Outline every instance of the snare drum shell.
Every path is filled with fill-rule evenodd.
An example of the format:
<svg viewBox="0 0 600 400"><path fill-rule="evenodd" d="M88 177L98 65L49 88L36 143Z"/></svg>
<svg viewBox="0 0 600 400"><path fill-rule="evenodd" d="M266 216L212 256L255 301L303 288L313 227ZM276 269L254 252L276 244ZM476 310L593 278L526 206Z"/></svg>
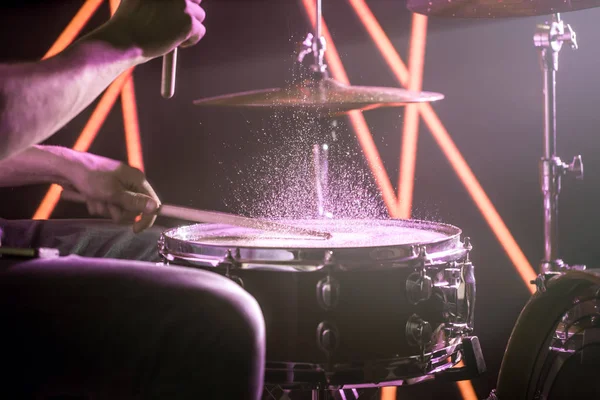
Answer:
<svg viewBox="0 0 600 400"><path fill-rule="evenodd" d="M269 271L241 270L233 273L243 281L244 288L257 299L265 318L267 336L267 360L277 362L293 362L323 364L328 363L351 363L419 355L419 348L408 343L406 336L406 326L410 317L416 313L433 326L437 326L443 322L443 304L441 300L412 305L407 301L405 289L407 277L412 271L406 267L386 270L360 271L328 274L330 279L336 281L339 285L337 304L327 311L320 303L317 292L318 282L328 277L325 272L287 273ZM318 329L321 324L332 326L334 338L329 352L319 341Z"/></svg>

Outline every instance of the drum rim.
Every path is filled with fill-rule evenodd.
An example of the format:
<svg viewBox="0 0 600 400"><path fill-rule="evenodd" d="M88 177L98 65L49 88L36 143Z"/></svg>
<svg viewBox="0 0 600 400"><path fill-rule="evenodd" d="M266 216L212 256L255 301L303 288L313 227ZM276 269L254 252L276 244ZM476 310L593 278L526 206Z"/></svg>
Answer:
<svg viewBox="0 0 600 400"><path fill-rule="evenodd" d="M433 244L451 239L462 234L462 230L456 226L450 224L416 219L387 219L377 220L355 219L344 219L338 221L349 222L354 222L377 221L377 223L396 226L406 224L419 225L437 229L428 229L428 230L447 234L446 236L435 240L410 243L362 246L344 247L338 247L334 246L328 247L317 247L313 249L325 249L342 251L346 249L365 249L391 247L423 245ZM220 229L228 227L230 225L222 224L193 224L185 226L171 228L164 231L161 236L173 240L183 241L201 246L212 247L217 247L259 249L275 249L301 251L307 249L311 249L311 247L262 246L244 245L239 246L237 245L226 244L204 243L196 241L189 241L174 237L169 235L175 232L200 226L211 226ZM299 221L311 221L308 219L304 219ZM285 221L283 220L273 220L276 221Z"/></svg>
<svg viewBox="0 0 600 400"><path fill-rule="evenodd" d="M227 225L215 224L195 224L167 229L161 235L159 242L159 253L168 260L181 260L187 264L196 261L203 265L213 267L223 262L225 258L233 258L243 264L253 263L300 264L315 264L322 263L328 256L333 256L337 262L343 264L380 263L387 264L405 262L418 258L419 248L425 249L429 259L437 259L442 260L447 258L456 259L461 257L467 251L459 240L463 230L451 224L415 219L385 219L376 221L384 225L403 226L427 229L441 233L446 236L429 241L398 244L375 245L351 247L321 247L315 248L299 247L234 246L223 244L210 244L187 240L176 237L176 233L181 233L182 229L193 229L199 226L216 227L223 227ZM247 255L253 251L278 253L274 258L265 259ZM375 220L355 219L345 219L340 221L363 223Z"/></svg>

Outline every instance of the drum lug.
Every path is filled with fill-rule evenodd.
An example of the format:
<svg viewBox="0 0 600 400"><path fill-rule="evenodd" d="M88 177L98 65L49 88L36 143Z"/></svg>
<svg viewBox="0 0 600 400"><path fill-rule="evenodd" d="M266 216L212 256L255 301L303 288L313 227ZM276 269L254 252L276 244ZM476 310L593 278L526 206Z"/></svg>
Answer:
<svg viewBox="0 0 600 400"><path fill-rule="evenodd" d="M406 337L408 344L414 346L418 346L422 349L431 342L431 338L433 333L433 330L430 323L424 320L416 314L414 314L408 319L405 330Z"/></svg>
<svg viewBox="0 0 600 400"><path fill-rule="evenodd" d="M327 321L322 321L317 327L317 344L320 349L328 355L335 351L339 344L340 338L339 332L337 328L334 324Z"/></svg>
<svg viewBox="0 0 600 400"><path fill-rule="evenodd" d="M424 268L427 263L429 259L429 257L427 253L427 249L425 245L421 245L423 246L418 246L416 250L418 255L418 260L421 264L421 267Z"/></svg>
<svg viewBox="0 0 600 400"><path fill-rule="evenodd" d="M236 260L240 258L240 256L239 249L236 249L236 253L233 257L231 249L228 249L225 256L222 261L222 265L231 267L236 268L238 268L242 265Z"/></svg>
<svg viewBox="0 0 600 400"><path fill-rule="evenodd" d="M323 309L327 311L331 310L335 308L338 302L340 295L340 286L339 282L328 274L325 278L323 278L317 283L316 290L316 294L317 300L319 304Z"/></svg>
<svg viewBox="0 0 600 400"><path fill-rule="evenodd" d="M424 273L425 270L424 267L421 271L412 273L407 277L406 284L406 291L408 300L411 304L415 305L421 302L429 300L431 297L433 289L433 283L431 278Z"/></svg>
<svg viewBox="0 0 600 400"><path fill-rule="evenodd" d="M444 278L447 284L451 287L458 287L462 280L461 272L465 265L464 263L460 265L454 261L453 261L446 264L446 268L444 270Z"/></svg>
<svg viewBox="0 0 600 400"><path fill-rule="evenodd" d="M546 291L546 275L544 274L538 274L535 280L531 280L529 284L535 285L538 292L543 293Z"/></svg>
<svg viewBox="0 0 600 400"><path fill-rule="evenodd" d="M466 251L465 262L469 262L470 253L473 247L472 244L470 237L464 237L463 242L463 247L464 247Z"/></svg>
<svg viewBox="0 0 600 400"><path fill-rule="evenodd" d="M462 263L462 279L464 287L464 307L463 311L469 334L472 331L474 326L474 316L476 296L476 283L474 269L474 265L468 260Z"/></svg>
<svg viewBox="0 0 600 400"><path fill-rule="evenodd" d="M558 272L546 272L548 273L539 274L536 278L535 280L531 280L530 283L536 286L538 292L543 293L547 290L547 282L553 278L563 274L564 273Z"/></svg>
<svg viewBox="0 0 600 400"><path fill-rule="evenodd" d="M328 270L332 269L336 264L334 255L333 251L329 250L324 253L322 268Z"/></svg>
<svg viewBox="0 0 600 400"><path fill-rule="evenodd" d="M418 255L418 264L416 268L416 271L408 276L405 284L407 297L408 301L412 304L415 305L421 302L426 301L431 297L434 284L431 278L427 274L428 256L425 246L419 246L417 247L413 247L413 253Z"/></svg>
<svg viewBox="0 0 600 400"><path fill-rule="evenodd" d="M418 258L419 254L419 250L420 246L411 245L410 248L409 253L410 251L410 257L411 259L415 259Z"/></svg>

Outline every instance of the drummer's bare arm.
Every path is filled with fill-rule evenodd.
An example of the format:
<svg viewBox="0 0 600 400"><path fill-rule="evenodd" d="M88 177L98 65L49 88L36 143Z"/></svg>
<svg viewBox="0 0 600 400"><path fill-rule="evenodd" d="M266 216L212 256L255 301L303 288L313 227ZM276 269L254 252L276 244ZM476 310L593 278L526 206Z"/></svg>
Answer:
<svg viewBox="0 0 600 400"><path fill-rule="evenodd" d="M203 25L204 13L199 0L122 0L118 10L108 22L77 41L59 54L44 61L0 65L0 159L4 159L46 139L67 123L86 107L118 76L132 67L164 54L178 46L185 47L197 43L206 32Z"/></svg>
<svg viewBox="0 0 600 400"><path fill-rule="evenodd" d="M79 152L64 147L35 145L9 158L0 161L0 186L17 186L42 183L57 183L70 190L77 192L85 198L90 214L109 217L120 223L133 223L133 231L138 232L151 226L156 218L155 213L160 203L158 197L144 175L141 171L114 160L88 153ZM140 221L134 222L136 216L142 214Z"/></svg>

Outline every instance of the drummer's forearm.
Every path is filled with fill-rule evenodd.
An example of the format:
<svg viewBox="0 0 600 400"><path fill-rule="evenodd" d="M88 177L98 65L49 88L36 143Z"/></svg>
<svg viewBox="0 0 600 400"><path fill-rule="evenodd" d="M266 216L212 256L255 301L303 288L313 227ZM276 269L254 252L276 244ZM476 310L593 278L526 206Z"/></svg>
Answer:
<svg viewBox="0 0 600 400"><path fill-rule="evenodd" d="M100 29L84 37L61 53L44 61L14 64L0 64L0 160L10 157L23 150L48 138L84 109L116 78L131 67L144 61L138 48L122 48Z"/></svg>
<svg viewBox="0 0 600 400"><path fill-rule="evenodd" d="M73 173L78 170L79 166L77 162L77 152L64 147L36 145L29 148L9 158L0 161L0 187L11 187L47 183L68 184Z"/></svg>

